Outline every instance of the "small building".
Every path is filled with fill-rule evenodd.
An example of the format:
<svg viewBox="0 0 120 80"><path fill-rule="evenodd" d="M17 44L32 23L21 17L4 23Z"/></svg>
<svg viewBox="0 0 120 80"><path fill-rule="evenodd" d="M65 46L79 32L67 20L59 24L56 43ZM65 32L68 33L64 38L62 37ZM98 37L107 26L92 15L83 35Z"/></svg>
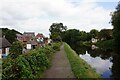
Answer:
<svg viewBox="0 0 120 80"><path fill-rule="evenodd" d="M35 49L37 46L37 42L35 41L28 41L26 45L26 49L30 50L31 49Z"/></svg>
<svg viewBox="0 0 120 80"><path fill-rule="evenodd" d="M93 43L95 43L99 40L96 38L92 38L91 41Z"/></svg>
<svg viewBox="0 0 120 80"><path fill-rule="evenodd" d="M9 50L9 49L11 45L9 41L5 38L3 37L4 38L0 38L0 59L2 56L5 57L10 53Z"/></svg>
<svg viewBox="0 0 120 80"><path fill-rule="evenodd" d="M39 42L43 42L45 37L44 36L44 35L40 33L39 32L36 36L37 41Z"/></svg>
<svg viewBox="0 0 120 80"><path fill-rule="evenodd" d="M38 33L36 36L37 41L40 47L43 47L48 44L48 38L43 35L44 34Z"/></svg>

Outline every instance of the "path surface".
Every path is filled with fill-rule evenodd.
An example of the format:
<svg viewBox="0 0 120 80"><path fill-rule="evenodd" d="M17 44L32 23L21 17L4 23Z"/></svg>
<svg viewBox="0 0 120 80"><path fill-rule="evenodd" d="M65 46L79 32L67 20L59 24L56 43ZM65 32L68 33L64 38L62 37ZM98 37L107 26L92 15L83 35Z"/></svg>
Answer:
<svg viewBox="0 0 120 80"><path fill-rule="evenodd" d="M45 78L74 78L74 74L72 72L71 67L66 54L64 50L64 45L62 45L60 49L61 50L57 52L54 56L52 61L52 65L45 73Z"/></svg>

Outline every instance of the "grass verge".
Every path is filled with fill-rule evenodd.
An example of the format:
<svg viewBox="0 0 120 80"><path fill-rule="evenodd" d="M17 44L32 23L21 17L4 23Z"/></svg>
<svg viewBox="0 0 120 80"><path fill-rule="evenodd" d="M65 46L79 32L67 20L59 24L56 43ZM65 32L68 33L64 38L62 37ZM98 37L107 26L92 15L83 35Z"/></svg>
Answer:
<svg viewBox="0 0 120 80"><path fill-rule="evenodd" d="M91 66L77 55L73 49L72 51L72 49L68 44L64 43L65 52L66 52L68 58L71 65L72 70L74 74L77 79L81 79L82 77L82 80L84 79L87 80L88 79L89 80L91 77L92 79L95 78L95 80L98 79L96 80L100 80L100 75L97 74L95 70L91 68Z"/></svg>

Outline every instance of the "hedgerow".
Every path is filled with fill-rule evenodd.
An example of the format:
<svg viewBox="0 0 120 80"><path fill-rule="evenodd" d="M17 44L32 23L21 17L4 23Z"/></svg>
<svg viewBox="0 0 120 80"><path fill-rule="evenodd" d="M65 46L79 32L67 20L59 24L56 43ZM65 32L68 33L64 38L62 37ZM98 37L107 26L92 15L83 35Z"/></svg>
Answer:
<svg viewBox="0 0 120 80"><path fill-rule="evenodd" d="M40 79L38 78L42 77L43 72L47 69L49 68L52 58L52 56L55 52L55 51L59 50L60 46L60 43L53 43L52 45L44 47L45 48L41 48L35 49L25 54L20 55L16 58L15 59L11 58L10 54L7 58L3 59L2 68L2 80L6 80L10 79L14 80L29 79Z"/></svg>

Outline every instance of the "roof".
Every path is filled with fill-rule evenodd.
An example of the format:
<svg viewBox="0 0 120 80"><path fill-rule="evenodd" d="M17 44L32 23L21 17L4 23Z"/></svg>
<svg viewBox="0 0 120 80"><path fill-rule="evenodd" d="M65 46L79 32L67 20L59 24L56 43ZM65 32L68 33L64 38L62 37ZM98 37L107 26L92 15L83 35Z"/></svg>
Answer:
<svg viewBox="0 0 120 80"><path fill-rule="evenodd" d="M33 41L28 41L27 44L36 45L37 45L37 42Z"/></svg>
<svg viewBox="0 0 120 80"><path fill-rule="evenodd" d="M36 38L44 38L44 35L40 33L39 32L36 36Z"/></svg>
<svg viewBox="0 0 120 80"><path fill-rule="evenodd" d="M22 36L23 37L30 36L28 37L35 38L35 33L33 32L24 32Z"/></svg>
<svg viewBox="0 0 120 80"><path fill-rule="evenodd" d="M11 46L10 42L5 38L0 38L0 48L4 48L9 47ZM1 46L1 44L2 44L2 45Z"/></svg>

